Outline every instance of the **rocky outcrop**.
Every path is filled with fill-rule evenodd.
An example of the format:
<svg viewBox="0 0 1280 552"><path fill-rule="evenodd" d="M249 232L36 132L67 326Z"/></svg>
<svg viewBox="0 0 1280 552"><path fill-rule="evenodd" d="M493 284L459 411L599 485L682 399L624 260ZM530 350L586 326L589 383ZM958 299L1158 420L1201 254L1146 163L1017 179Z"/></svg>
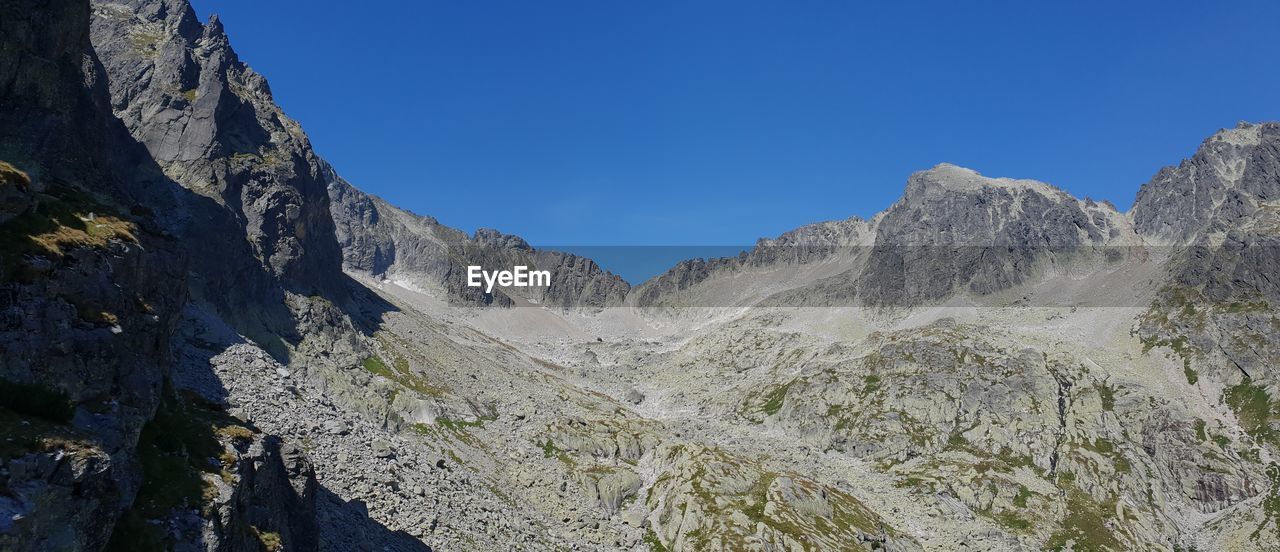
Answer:
<svg viewBox="0 0 1280 552"><path fill-rule="evenodd" d="M0 162L0 225L23 213L30 207L33 198L30 177L8 163Z"/></svg>
<svg viewBox="0 0 1280 552"><path fill-rule="evenodd" d="M6 442L0 446L0 548L7 550L100 550L114 540L127 550L159 543L154 524L172 516L174 534L211 550L259 550L262 539L246 540L254 525L275 536L275 543L291 549L314 548L315 532L307 463L293 448L244 427L227 424L212 434L214 411L184 418L169 384L170 338L187 297L190 243L178 240L176 221L191 213L181 207L196 204L189 192L173 183L112 112L106 76L90 41L90 3L21 1L0 4L0 83L0 139L3 217L0 221L0 338L5 356L0 363L0 418ZM205 522L190 517L184 506L205 512ZM201 480L201 469L223 472Z"/></svg>
<svg viewBox="0 0 1280 552"><path fill-rule="evenodd" d="M98 549L105 545L120 509L129 503L142 482L133 443L159 402L165 376L168 338L185 295L185 269L176 247L157 227L151 214L127 201L133 175L124 169L135 144L119 131L107 107L102 71L89 45L89 10L84 2L17 1L0 4L0 154L4 159L4 217L0 227L0 398L5 440L0 447L0 547L7 550Z"/></svg>
<svg viewBox="0 0 1280 552"><path fill-rule="evenodd" d="M772 240L762 240L750 251L731 258L688 260L635 288L627 302L641 306L724 306L697 294L680 294L705 282L769 272L785 266L820 266L807 279L797 278L757 304L772 306L844 306L861 305L905 307L942 301L956 294L987 296L1056 273L1084 273L1118 265L1136 252L1127 249L1141 242L1127 219L1109 203L1081 200L1047 184L1035 181L985 177L971 170L944 164L910 176L903 198L869 221L852 219L805 226Z"/></svg>
<svg viewBox="0 0 1280 552"><path fill-rule="evenodd" d="M118 550L202 550L224 552L268 550L315 550L319 539L316 521L317 482L310 462L298 447L282 442L279 437L265 435L246 422L225 413L221 407L185 390L167 398L144 430L138 443L138 453L147 476L134 502L112 534L110 548Z"/></svg>
<svg viewBox="0 0 1280 552"><path fill-rule="evenodd" d="M919 545L892 527L852 496L794 473L773 471L714 448L692 445L673 445L657 452L662 469L646 499L646 506L653 511L649 516L649 541L671 551L712 550L919 550Z"/></svg>
<svg viewBox="0 0 1280 552"><path fill-rule="evenodd" d="M1177 534L1165 517L1183 507L1198 512L1218 512L1259 494L1263 465L1249 458L1249 450L1220 445L1208 437L1223 429L1198 419L1175 404L1146 395L1142 389L1109 380L1109 375L1084 369L1085 363L1063 351L1022 348L988 328L942 325L875 337L875 347L866 356L850 361L838 353L832 358L811 363L805 375L764 390L746 401L743 414L762 423L787 425L792 433L817 439L822 447L876 460L914 484L954 495L978 512L1006 521L1035 518L1038 526L1053 522L1026 508L1040 497L1026 497L1013 504L1021 486L1034 491L1052 485L1077 489L1097 504L1119 501L1131 505L1134 526L1114 535L1119 542L1137 535L1142 542ZM980 466L972 472L940 468L951 463ZM1150 489L1160 498L1158 505L1146 496ZM1061 481L1060 474L1070 474L1070 483Z"/></svg>
<svg viewBox="0 0 1280 552"><path fill-rule="evenodd" d="M1235 128L1221 130L1205 140L1193 156L1176 165L1163 168L1139 190L1131 215L1137 230L1149 239L1171 244L1196 244L1238 229L1261 210L1273 210L1280 199L1280 123L1271 122L1258 124L1241 123Z"/></svg>
<svg viewBox="0 0 1280 552"><path fill-rule="evenodd" d="M343 304L347 292L340 268L341 255L334 234L326 189L327 167L315 156L303 131L274 102L266 80L239 60L216 17L202 25L186 0L93 1L92 42L110 77L110 98L113 111L162 169L165 177L183 186L178 198L167 202L162 221L192 252L193 294L239 327L266 340L278 335L288 341L299 339L291 314L280 310L284 293L324 297Z"/></svg>
<svg viewBox="0 0 1280 552"><path fill-rule="evenodd" d="M1029 281L1054 264L1068 265L1093 252L1091 248L1135 243L1133 231L1126 219L1109 204L1077 199L1062 191L1037 181L986 178L973 171L946 164L910 176L904 197L884 212L878 223L875 244L870 252L866 270L858 277L859 294L867 304L901 306L941 300L956 292L985 295Z"/></svg>

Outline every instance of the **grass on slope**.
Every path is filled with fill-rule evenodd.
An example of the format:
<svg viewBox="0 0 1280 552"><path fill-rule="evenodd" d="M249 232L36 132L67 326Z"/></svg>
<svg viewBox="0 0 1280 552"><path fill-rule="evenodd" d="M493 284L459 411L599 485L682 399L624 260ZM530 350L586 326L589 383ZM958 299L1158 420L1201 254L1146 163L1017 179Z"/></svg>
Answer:
<svg viewBox="0 0 1280 552"><path fill-rule="evenodd" d="M176 509L205 509L216 497L216 488L205 481L205 474L213 474L228 480L234 475L230 471L238 457L224 448L222 441L247 443L256 433L241 422L195 396L166 397L140 435L137 450L143 473L143 481L132 508L119 520L107 550L165 550L166 534L150 520L167 518Z"/></svg>
<svg viewBox="0 0 1280 552"><path fill-rule="evenodd" d="M37 276L26 264L25 258L31 256L42 257L57 261L76 248L100 248L115 240L136 243L137 226L119 216L88 193L63 187L37 195L35 206L0 226L0 280L22 279L27 282Z"/></svg>
<svg viewBox="0 0 1280 552"><path fill-rule="evenodd" d="M1223 399L1236 415L1243 430L1260 443L1271 443L1280 444L1280 434L1270 426L1273 418L1280 417L1280 403L1273 402L1268 392L1262 386L1254 384L1247 379L1242 382L1225 390Z"/></svg>

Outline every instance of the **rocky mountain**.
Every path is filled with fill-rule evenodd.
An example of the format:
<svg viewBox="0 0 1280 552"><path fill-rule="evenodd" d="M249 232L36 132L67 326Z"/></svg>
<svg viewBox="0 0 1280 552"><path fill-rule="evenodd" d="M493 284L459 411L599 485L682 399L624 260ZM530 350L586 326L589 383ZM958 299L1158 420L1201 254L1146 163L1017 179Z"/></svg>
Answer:
<svg viewBox="0 0 1280 552"><path fill-rule="evenodd" d="M1273 550L1280 537L1280 399L1277 294L1280 166L1276 123L1241 126L1214 134L1187 160L1145 183L1130 213L1030 180L991 178L946 163L910 176L902 199L869 220L853 218L804 226L728 259L691 259L634 288L584 257L536 248L518 237L483 229L469 235L360 191L312 151L306 136L273 100L265 79L240 62L220 21L200 22L185 0L0 1L0 529L3 550L1107 550ZM547 288L499 288L489 295L465 285L465 268L523 265L553 273Z"/></svg>
<svg viewBox="0 0 1280 552"><path fill-rule="evenodd" d="M1280 127L1275 123L1252 124L1242 123L1235 128L1221 130L1206 140L1193 156L1174 166L1164 168L1148 183L1140 189L1131 214L1135 227L1150 240L1174 244L1188 244L1211 239L1227 233L1259 214L1275 210L1275 203L1280 197L1280 180L1276 177L1280 166Z"/></svg>
<svg viewBox="0 0 1280 552"><path fill-rule="evenodd" d="M0 57L3 61L2 114L6 212L1 230L0 259L3 263L0 382L0 414L5 433L0 466L0 548L8 550L99 550L133 532L156 531L123 511L164 511L189 499L208 502L207 516L189 515L193 537L230 546L252 530L289 535L301 544L316 531L282 513L291 508L305 513L309 485L315 485L307 464L255 430L215 411L181 404L169 382L171 338L187 295L187 256L145 199L165 184L158 166L111 113L104 70L90 45L90 15L88 3L19 1L0 4ZM216 498L201 495L202 473L222 471ZM218 458L212 466L186 444ZM262 505L250 511L235 505L252 502Z"/></svg>
<svg viewBox="0 0 1280 552"><path fill-rule="evenodd" d="M535 249L521 238L489 229L480 229L470 237L431 218L416 215L393 206L380 198L363 193L342 179L334 176L329 185L333 219L339 228L337 234L342 247L344 268L379 280L389 279L422 289L430 289L451 300L465 304L513 306L516 302L566 308L575 307L594 309L619 305L629 290L629 285L619 277L603 270L590 259L572 254ZM524 288L496 288L491 294L482 289L468 286L467 266L480 266L487 270L507 269L519 265L551 272L549 286Z"/></svg>
<svg viewBox="0 0 1280 552"><path fill-rule="evenodd" d="M342 303L347 295L327 194L328 167L316 157L300 127L275 104L265 79L240 61L216 17L202 25L185 0L132 0L116 2L93 2L92 38L95 51L109 75L110 108L137 141L143 144L165 178L182 186L178 199L160 198L163 224L190 249L196 279L191 291L245 331L259 336L274 335L286 342L300 341L295 314L284 307L286 293L302 297L321 296Z"/></svg>
<svg viewBox="0 0 1280 552"><path fill-rule="evenodd" d="M686 261L637 288L630 301L641 306L679 303L688 306L724 306L715 295L703 296L694 288L710 278L708 288L723 287L723 281L754 273L772 274L774 291L763 303L775 306L904 306L943 301L961 291L982 297L1055 273L1117 265L1134 252L1126 248L1142 243L1131 222L1108 203L1077 199L1043 182L984 177L969 169L943 164L910 176L902 199L867 222L856 218L805 226L772 240L761 240L752 250L734 258ZM809 271L780 270L780 267L809 266Z"/></svg>

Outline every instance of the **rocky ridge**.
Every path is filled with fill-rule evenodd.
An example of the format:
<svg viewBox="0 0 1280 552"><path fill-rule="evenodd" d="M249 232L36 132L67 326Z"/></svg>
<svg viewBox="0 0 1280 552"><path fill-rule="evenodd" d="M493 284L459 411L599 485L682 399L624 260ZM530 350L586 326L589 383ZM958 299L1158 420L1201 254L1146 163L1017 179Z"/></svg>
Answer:
<svg viewBox="0 0 1280 552"><path fill-rule="evenodd" d="M630 287L619 277L603 270L590 259L572 254L534 249L521 238L489 229L479 229L470 237L431 218L413 214L393 206L380 198L363 193L336 176L329 184L333 218L338 227L338 238L343 247L345 269L380 279L388 279L435 292L463 304L506 306L534 304L552 307L595 309L619 305ZM471 264L488 270L508 269L520 265L551 272L552 280L547 287L515 288L496 288L492 294L467 285L467 268Z"/></svg>

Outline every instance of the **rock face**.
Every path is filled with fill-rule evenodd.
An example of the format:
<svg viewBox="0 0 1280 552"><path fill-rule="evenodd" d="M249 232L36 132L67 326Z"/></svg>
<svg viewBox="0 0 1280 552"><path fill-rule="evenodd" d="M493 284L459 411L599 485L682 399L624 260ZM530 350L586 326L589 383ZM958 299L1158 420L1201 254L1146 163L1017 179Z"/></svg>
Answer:
<svg viewBox="0 0 1280 552"><path fill-rule="evenodd" d="M339 267L341 254L336 243L326 189L329 168L315 156L304 133L274 102L266 80L239 60L216 17L202 25L186 0L93 1L92 44L110 76L111 108L164 171L164 175L187 190L166 212L165 223L192 251L193 271L200 276L192 288L198 299L218 306L219 312L245 329L265 320L266 331L292 338L288 313L264 311L264 305L281 305L281 291L307 296L324 296L341 303L346 293Z"/></svg>
<svg viewBox="0 0 1280 552"><path fill-rule="evenodd" d="M830 221L804 226L783 234L773 239L762 239L749 251L734 257L686 260L635 288L628 298L628 303L643 307L649 307L685 304L691 306L721 306L714 301L691 299L681 293L707 281L732 276L746 272L767 271L785 265L803 265L839 258L857 257L870 242L874 226L866 221L854 217L841 221Z"/></svg>
<svg viewBox="0 0 1280 552"><path fill-rule="evenodd" d="M910 176L904 197L884 212L878 221L875 240L864 272L858 277L858 293L866 303L876 305L908 305L943 299L958 291L984 295L1012 287L1037 276L1060 257L1066 265L1073 255L1087 254L1089 248L1136 242L1129 222L1110 205L1079 200L1053 187L1036 181L986 178L970 170L946 164Z"/></svg>
<svg viewBox="0 0 1280 552"><path fill-rule="evenodd" d="M619 277L604 271L590 259L560 252L536 250L521 238L489 229L480 229L470 238L460 231L440 224L434 219L413 214L393 206L381 199L362 192L336 176L329 184L333 215L346 269L381 279L391 279L417 288L438 291L451 300L464 304L510 306L518 300L554 307L591 309L619 305L629 290L628 284ZM491 294L467 285L467 265L476 265L488 270L509 270L519 265L551 272L551 282L547 287L498 288Z"/></svg>
<svg viewBox="0 0 1280 552"><path fill-rule="evenodd" d="M1206 140L1194 155L1175 166L1165 167L1139 190L1131 215L1137 230L1150 239L1173 244L1191 244L1226 234L1251 220L1260 211L1274 211L1276 202L1280 200L1280 124L1272 122L1259 124L1242 123L1235 128L1221 130Z"/></svg>
<svg viewBox="0 0 1280 552"><path fill-rule="evenodd" d="M185 294L185 269L175 246L155 230L154 220L128 203L129 173L124 170L133 143L111 123L101 72L88 42L89 14L86 3L23 1L0 4L0 157L4 158L5 213L0 229L0 416L6 443L0 446L0 545L5 550L98 549L105 545L119 510L130 502L140 483L133 443L160 400L170 331Z"/></svg>
<svg viewBox="0 0 1280 552"><path fill-rule="evenodd" d="M1121 262L1131 253L1123 248L1140 242L1129 220L1110 204L1079 199L1039 181L984 177L971 170L944 164L910 176L903 198L869 221L852 219L805 226L772 240L762 240L749 252L730 258L686 261L636 288L627 302L638 305L727 306L679 294L708 280L730 279L787 266L828 267L815 269L808 279L797 279L761 303L774 306L910 306L941 301L960 293L984 296L1035 280L1055 270L1092 269Z"/></svg>
<svg viewBox="0 0 1280 552"><path fill-rule="evenodd" d="M1129 547L1165 540L1168 546L1179 546L1169 513L1179 508L1215 513L1260 493L1261 467L1195 433L1196 418L1176 403L1150 396L1142 388L1116 385L1064 351L1025 348L985 327L943 325L878 336L866 357L848 360L843 350L832 350L836 357L812 360L803 375L746 400L743 414L764 423L788 426L791 434L816 439L819 446L876 461L923 493L949 493L975 513L1011 527L1027 522L1050 542L1064 542L1072 528L1053 528L1067 508L1104 510L1123 503L1129 512L1103 535L1111 546ZM1067 504L1041 490L1056 488L1074 497ZM1147 492L1161 496L1162 507L1154 509Z"/></svg>
<svg viewBox="0 0 1280 552"><path fill-rule="evenodd" d="M124 549L150 545L151 540L119 542L133 528L149 534L153 519L138 519L135 512L198 504L217 483L223 484L206 511L209 517L184 534L180 522L170 544L180 548L182 538L210 550L258 550L262 544L244 539L253 525L275 534L276 543L290 549L314 548L314 481L305 458L294 448L241 427L243 434L205 435L210 426L186 423L190 433L157 429L175 420L171 406L177 401L169 385L170 338L188 295L188 243L175 240L173 220L190 213L167 208L187 204L189 194L164 175L159 164L112 113L106 74L90 41L90 3L19 1L0 4L0 81L0 139L3 215L0 219L0 324L0 421L6 439L0 450L0 548L7 550L101 550L113 539ZM194 466L178 469L175 454L198 437L200 447L222 438L222 475L200 482ZM192 465L209 467L209 457L189 457Z"/></svg>
<svg viewBox="0 0 1280 552"><path fill-rule="evenodd" d="M30 179L28 175L7 163L2 163L0 167L0 225L25 212L31 205L33 197Z"/></svg>

